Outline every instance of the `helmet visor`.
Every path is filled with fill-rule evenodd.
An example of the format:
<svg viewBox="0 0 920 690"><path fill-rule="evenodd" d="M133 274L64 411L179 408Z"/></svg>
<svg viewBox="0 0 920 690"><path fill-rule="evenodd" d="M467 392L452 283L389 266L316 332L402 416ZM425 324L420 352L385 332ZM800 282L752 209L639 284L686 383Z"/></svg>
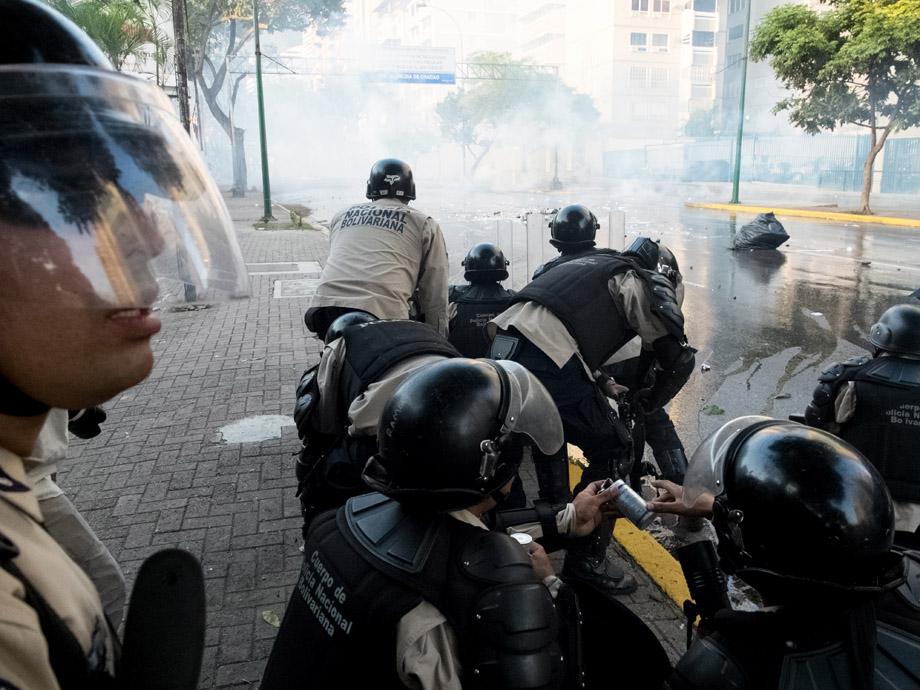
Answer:
<svg viewBox="0 0 920 690"><path fill-rule="evenodd" d="M562 447L564 440L562 424L554 401L544 386L525 368L516 362L507 360L495 360L494 365L504 370L508 376L510 391L510 397L507 412L500 432L525 435L544 454L553 454Z"/></svg>
<svg viewBox="0 0 920 690"><path fill-rule="evenodd" d="M682 501L688 507L692 507L700 496L707 493L718 497L724 490L724 471L729 449L739 434L753 424L765 421L772 421L770 417L752 415L737 418L726 423L715 432L701 442L690 460L684 479Z"/></svg>
<svg viewBox="0 0 920 690"><path fill-rule="evenodd" d="M40 284L79 297L83 304L100 308L148 307L156 302L185 301L191 285L200 301L248 295L248 278L226 205L196 150L176 119L166 96L154 85L129 77L92 68L30 65L27 71L16 66L0 67L0 244L0 268L25 300L48 292L29 288Z"/></svg>

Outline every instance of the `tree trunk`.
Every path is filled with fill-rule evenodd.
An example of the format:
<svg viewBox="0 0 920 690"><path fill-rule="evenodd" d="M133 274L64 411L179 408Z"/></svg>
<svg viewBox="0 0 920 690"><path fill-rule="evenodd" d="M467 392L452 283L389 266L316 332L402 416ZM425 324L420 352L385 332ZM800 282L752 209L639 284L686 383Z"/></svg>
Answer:
<svg viewBox="0 0 920 690"><path fill-rule="evenodd" d="M892 124L888 124L882 131L882 133L876 140L874 128L873 130L873 142L869 152L864 163L862 193L861 198L860 213L865 214L873 214L870 205L870 197L872 189L874 168L874 163L878 155L883 148L892 128Z"/></svg>
<svg viewBox="0 0 920 690"><path fill-rule="evenodd" d="M247 176L244 141L245 135L245 129L234 127L232 141L233 183L231 194L234 197L244 197L247 190Z"/></svg>
<svg viewBox="0 0 920 690"><path fill-rule="evenodd" d="M485 147L479 155L473 154L475 158L470 170L470 177L474 176L481 162L486 155L491 150L491 144L483 146Z"/></svg>

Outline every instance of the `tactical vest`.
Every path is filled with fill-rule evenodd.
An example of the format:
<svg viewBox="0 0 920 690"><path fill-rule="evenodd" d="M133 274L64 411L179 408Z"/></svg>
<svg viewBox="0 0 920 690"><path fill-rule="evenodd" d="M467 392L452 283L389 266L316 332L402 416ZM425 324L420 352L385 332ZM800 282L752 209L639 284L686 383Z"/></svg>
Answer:
<svg viewBox="0 0 920 690"><path fill-rule="evenodd" d="M840 436L861 451L877 468L885 479L891 493L896 500L920 502L920 457L917 447L920 436L920 360L881 355L855 370L849 379L855 382L856 408L854 416L842 426Z"/></svg>
<svg viewBox="0 0 920 690"><path fill-rule="evenodd" d="M595 253L601 251L612 251L610 250L601 250L591 247L576 252L568 253L562 253L558 256L538 266L531 279L534 280L548 271L555 267L577 258L579 258L587 254Z"/></svg>
<svg viewBox="0 0 920 690"><path fill-rule="evenodd" d="M487 356L490 345L485 332L485 325L508 307L515 293L504 288L498 283L475 284L451 286L448 295L449 302L457 305L457 314L450 322L449 340L465 357L478 358Z"/></svg>
<svg viewBox="0 0 920 690"><path fill-rule="evenodd" d="M644 275L632 259L609 250L599 250L569 260L540 275L512 299L512 303L531 301L546 307L563 323L576 342L581 356L592 370L596 370L627 342L637 335L629 326L608 291L608 281L616 275L633 269L644 280Z"/></svg>
<svg viewBox="0 0 920 690"><path fill-rule="evenodd" d="M460 556L473 539L503 537L442 514L426 516L423 521L414 520L399 504L379 494L368 494L354 498L338 511L325 513L314 521L304 547L304 562L263 677L262 690L311 687L324 688L404 688L396 671L396 644L398 623L402 617L426 599L446 617L460 646L461 666L469 673L476 663L467 653L474 636L470 634L474 606L482 593L495 585L478 581L463 572ZM368 531L354 527L366 512L384 512L383 522L391 528L378 535L381 542L391 539L393 543L367 548Z"/></svg>
<svg viewBox="0 0 920 690"><path fill-rule="evenodd" d="M461 356L457 349L431 327L422 323L410 321L376 321L345 329L344 335L346 351L340 378L340 398L344 406L342 418L346 418L348 408L354 400L366 390L369 385L379 380L386 371L404 360L421 355L439 355L452 358Z"/></svg>

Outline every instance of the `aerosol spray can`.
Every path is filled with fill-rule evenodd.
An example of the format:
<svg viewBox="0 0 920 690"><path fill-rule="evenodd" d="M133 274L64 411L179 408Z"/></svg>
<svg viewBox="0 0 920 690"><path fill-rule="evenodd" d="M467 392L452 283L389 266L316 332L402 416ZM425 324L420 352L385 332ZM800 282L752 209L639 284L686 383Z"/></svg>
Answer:
<svg viewBox="0 0 920 690"><path fill-rule="evenodd" d="M614 502L622 515L628 519L640 529L646 529L655 518L655 514L647 509L646 501L623 480L618 480L611 483L607 489L611 495ZM604 486L608 486L606 482Z"/></svg>

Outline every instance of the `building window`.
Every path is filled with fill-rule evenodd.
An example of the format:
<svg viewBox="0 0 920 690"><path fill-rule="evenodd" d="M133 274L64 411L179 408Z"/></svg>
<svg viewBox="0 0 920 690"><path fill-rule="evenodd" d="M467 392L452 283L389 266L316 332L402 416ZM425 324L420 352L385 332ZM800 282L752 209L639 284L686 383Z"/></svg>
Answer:
<svg viewBox="0 0 920 690"><path fill-rule="evenodd" d="M744 25L743 24L739 24L730 27L728 33L728 40L736 40L741 39L743 35Z"/></svg>
<svg viewBox="0 0 920 690"><path fill-rule="evenodd" d="M668 68L651 68L649 75L649 87L653 89L662 89L667 88L669 81L669 72Z"/></svg>
<svg viewBox="0 0 920 690"><path fill-rule="evenodd" d="M643 32L632 32L630 35L630 44L634 52L647 52L647 34Z"/></svg>
<svg viewBox="0 0 920 690"><path fill-rule="evenodd" d="M713 13L716 12L716 0L693 0L693 7L694 11L699 12Z"/></svg>
<svg viewBox="0 0 920 690"><path fill-rule="evenodd" d="M656 52L668 52L669 48L669 35L665 33L654 33L652 36L652 46Z"/></svg>
<svg viewBox="0 0 920 690"><path fill-rule="evenodd" d="M694 30L692 33L692 45L695 47L714 47L715 39L715 33L712 31L698 31Z"/></svg>
<svg viewBox="0 0 920 690"><path fill-rule="evenodd" d="M691 99L708 99L712 97L712 89L710 85L706 84L691 84Z"/></svg>
<svg viewBox="0 0 920 690"><path fill-rule="evenodd" d="M665 14L670 12L670 0L653 0L653 9L655 13L660 13Z"/></svg>
<svg viewBox="0 0 920 690"><path fill-rule="evenodd" d="M631 0L631 4L633 12L648 12L649 6L649 0Z"/></svg>
<svg viewBox="0 0 920 690"><path fill-rule="evenodd" d="M740 11L745 8L745 0L729 0L729 13L733 14Z"/></svg>
<svg viewBox="0 0 920 690"><path fill-rule="evenodd" d="M628 86L632 89L645 89L648 87L649 71L648 67L633 65L630 68L628 78Z"/></svg>

